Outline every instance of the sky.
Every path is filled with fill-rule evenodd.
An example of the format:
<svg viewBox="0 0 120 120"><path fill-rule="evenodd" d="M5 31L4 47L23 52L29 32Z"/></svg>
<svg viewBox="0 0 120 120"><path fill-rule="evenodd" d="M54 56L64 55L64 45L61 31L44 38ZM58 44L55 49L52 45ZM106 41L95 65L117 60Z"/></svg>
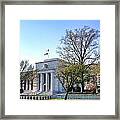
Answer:
<svg viewBox="0 0 120 120"><path fill-rule="evenodd" d="M29 60L30 63L34 64L34 63L43 61L45 59L55 58L59 58L59 56L56 52L57 48L58 47L60 43L60 39L65 35L66 29L72 30L82 28L85 26L88 26L92 28L100 30L100 21L98 20L21 20L20 23L20 60ZM49 48L49 57L46 55L44 55L47 51Z"/></svg>

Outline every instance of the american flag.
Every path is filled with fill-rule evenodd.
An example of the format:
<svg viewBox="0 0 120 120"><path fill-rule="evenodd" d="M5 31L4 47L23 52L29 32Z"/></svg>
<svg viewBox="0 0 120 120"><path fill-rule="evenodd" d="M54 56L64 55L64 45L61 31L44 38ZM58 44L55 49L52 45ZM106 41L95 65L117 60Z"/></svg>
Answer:
<svg viewBox="0 0 120 120"><path fill-rule="evenodd" d="M48 49L44 55L48 55L49 53L49 49Z"/></svg>

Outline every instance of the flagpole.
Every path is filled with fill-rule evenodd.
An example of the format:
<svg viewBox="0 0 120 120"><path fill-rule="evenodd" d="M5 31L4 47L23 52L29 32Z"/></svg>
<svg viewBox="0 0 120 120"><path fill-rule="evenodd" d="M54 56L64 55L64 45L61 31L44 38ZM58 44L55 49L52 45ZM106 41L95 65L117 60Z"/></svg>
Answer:
<svg viewBox="0 0 120 120"><path fill-rule="evenodd" d="M49 48L44 55L45 56L46 54L49 60Z"/></svg>
<svg viewBox="0 0 120 120"><path fill-rule="evenodd" d="M49 52L48 54L48 60L49 58Z"/></svg>
<svg viewBox="0 0 120 120"><path fill-rule="evenodd" d="M48 54L48 60L49 58L49 49L47 50Z"/></svg>

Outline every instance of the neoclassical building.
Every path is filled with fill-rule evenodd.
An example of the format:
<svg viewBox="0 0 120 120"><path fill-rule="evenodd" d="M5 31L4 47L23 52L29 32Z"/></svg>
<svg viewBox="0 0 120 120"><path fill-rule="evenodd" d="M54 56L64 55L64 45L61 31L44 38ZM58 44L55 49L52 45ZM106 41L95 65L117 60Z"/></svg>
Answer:
<svg viewBox="0 0 120 120"><path fill-rule="evenodd" d="M38 93L41 94L47 94L51 95L64 92L64 90L61 84L56 76L56 73L57 67L59 63L60 59L56 58L52 58L54 59L47 59L42 62L40 62L36 63L36 68L38 71Z"/></svg>

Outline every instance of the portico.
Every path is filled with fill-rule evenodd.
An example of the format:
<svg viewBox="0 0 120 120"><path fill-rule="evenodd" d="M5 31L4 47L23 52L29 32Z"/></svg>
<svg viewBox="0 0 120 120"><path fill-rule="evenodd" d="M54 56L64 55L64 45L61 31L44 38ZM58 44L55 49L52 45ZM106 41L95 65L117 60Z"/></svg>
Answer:
<svg viewBox="0 0 120 120"><path fill-rule="evenodd" d="M36 68L38 71L38 81L37 79L38 83L38 93L42 95L43 94L51 95L59 93L64 92L64 89L56 76L56 73L57 67L59 63L59 59L57 58L52 58L54 59L49 59L45 60L42 62L40 62L36 63Z"/></svg>
<svg viewBox="0 0 120 120"><path fill-rule="evenodd" d="M50 92L52 95L53 87L53 73L54 75L53 71L45 71L47 72L43 71L45 72L39 72L38 75L39 76L38 79L39 79L38 90L41 92L39 93L46 92Z"/></svg>

